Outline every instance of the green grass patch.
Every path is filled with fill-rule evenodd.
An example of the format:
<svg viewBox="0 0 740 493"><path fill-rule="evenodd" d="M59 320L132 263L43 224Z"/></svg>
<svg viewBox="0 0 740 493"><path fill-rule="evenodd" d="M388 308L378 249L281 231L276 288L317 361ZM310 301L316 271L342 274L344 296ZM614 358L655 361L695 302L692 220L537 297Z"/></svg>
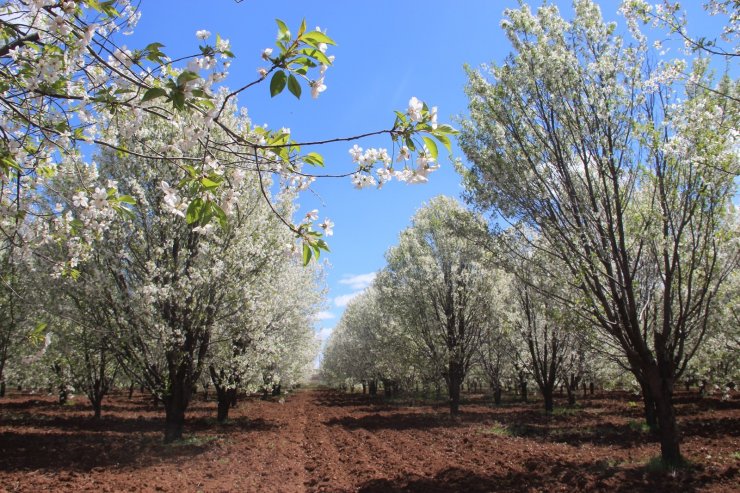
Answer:
<svg viewBox="0 0 740 493"><path fill-rule="evenodd" d="M220 437L216 435L192 435L190 436L173 442L167 445L173 447L196 446L198 447L206 445L214 441L219 440Z"/></svg>
<svg viewBox="0 0 740 493"><path fill-rule="evenodd" d="M630 420L628 423L628 427L633 431L645 434L651 433L651 429L649 425L643 421Z"/></svg>
<svg viewBox="0 0 740 493"><path fill-rule="evenodd" d="M579 414L581 411L580 405L576 404L575 406L569 407L565 406L561 407L554 407L552 414L554 416L571 416Z"/></svg>
<svg viewBox="0 0 740 493"><path fill-rule="evenodd" d="M496 421L492 426L478 429L481 434L489 435L504 436L508 437L513 436L512 431L505 425Z"/></svg>
<svg viewBox="0 0 740 493"><path fill-rule="evenodd" d="M674 475L680 470L688 469L691 468L692 464L684 459L677 463L668 462L664 461L662 457L656 456L649 460L645 467L646 471L653 474L665 474Z"/></svg>

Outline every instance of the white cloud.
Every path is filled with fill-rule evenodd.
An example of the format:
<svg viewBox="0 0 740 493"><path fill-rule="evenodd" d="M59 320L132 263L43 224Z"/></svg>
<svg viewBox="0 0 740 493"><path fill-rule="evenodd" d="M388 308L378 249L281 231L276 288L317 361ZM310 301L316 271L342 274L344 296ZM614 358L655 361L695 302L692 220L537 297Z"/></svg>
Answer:
<svg viewBox="0 0 740 493"><path fill-rule="evenodd" d="M316 332L317 339L318 338L322 343L325 342L329 338L332 333L334 329L334 327L325 327Z"/></svg>
<svg viewBox="0 0 740 493"><path fill-rule="evenodd" d="M334 314L328 311L320 311L314 315L314 320L317 321L327 320L335 318Z"/></svg>
<svg viewBox="0 0 740 493"><path fill-rule="evenodd" d="M334 304L338 307L345 307L349 302L362 293L362 291L357 291L352 293L335 297L334 300Z"/></svg>
<svg viewBox="0 0 740 493"><path fill-rule="evenodd" d="M377 274L377 272L372 272L364 274L356 275L345 275L340 281L339 279L339 284L348 285L352 289L356 291L360 291L365 289L371 285Z"/></svg>

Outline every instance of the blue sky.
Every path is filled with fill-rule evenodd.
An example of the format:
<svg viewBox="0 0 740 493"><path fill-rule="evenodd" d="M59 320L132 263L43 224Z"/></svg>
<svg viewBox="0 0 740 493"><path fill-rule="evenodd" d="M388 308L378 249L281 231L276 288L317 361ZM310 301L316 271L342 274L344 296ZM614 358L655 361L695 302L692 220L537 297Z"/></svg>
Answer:
<svg viewBox="0 0 740 493"><path fill-rule="evenodd" d="M133 39L122 39L131 49L156 40L166 45L165 52L172 57L191 53L199 45L194 32L203 28L230 40L235 57L226 84L234 87L257 78L257 68L265 65L259 56L264 48L273 46L277 30L274 18L283 19L293 31L304 17L309 27L320 26L339 44L327 52L336 56L335 64L326 73L327 90L316 100L311 99L306 89L300 102L287 92L271 100L267 84L259 85L240 97L239 104L247 107L254 124L268 123L271 128L290 127L295 141L307 141L350 136L392 127L394 109L404 110L411 95L439 108L439 121L450 122L466 112L464 63L474 66L489 62L501 62L511 49L498 25L505 8L518 6L514 0L419 1L395 0L307 2L285 1L279 2L219 0L158 0L141 3L142 17ZM384 252L397 242L398 236L416 210L431 197L442 194L460 197L460 181L450 161L440 155L441 167L424 186L391 182L379 191L374 189L354 190L349 179L320 180L299 199L302 213L318 207L320 218L329 217L335 224L335 234L328 239L332 252L321 256L329 261L327 306L315 328L325 339L339 319L347 301L371 282L372 274L384 265ZM310 149L323 154L329 171L339 173L353 170L347 143ZM600 1L604 17L621 21L615 15L619 1ZM358 142L361 147L392 147L388 139L380 138ZM555 1L564 13L570 12L570 1ZM453 155L463 157L456 147Z"/></svg>

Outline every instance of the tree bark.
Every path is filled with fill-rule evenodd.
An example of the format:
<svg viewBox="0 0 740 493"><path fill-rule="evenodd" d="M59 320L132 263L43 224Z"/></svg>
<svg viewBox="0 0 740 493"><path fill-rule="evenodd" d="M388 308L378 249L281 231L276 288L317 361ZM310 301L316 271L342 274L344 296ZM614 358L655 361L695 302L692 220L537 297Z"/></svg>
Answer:
<svg viewBox="0 0 740 493"><path fill-rule="evenodd" d="M661 446L661 456L663 461L668 464L677 465L683 461L680 451L680 435L677 424L672 400L673 388L673 380L670 378L661 377L657 369L652 369L649 378L649 385L652 395L657 416L658 434Z"/></svg>
<svg viewBox="0 0 740 493"><path fill-rule="evenodd" d="M98 420L101 418L102 408L102 397L100 400L92 402L92 405L94 413L93 418L94 420Z"/></svg>
<svg viewBox="0 0 740 493"><path fill-rule="evenodd" d="M638 381L641 387L642 395L643 399L645 420L652 432L656 432L658 428L656 406L650 386L644 381L644 377L640 377Z"/></svg>
<svg viewBox="0 0 740 493"><path fill-rule="evenodd" d="M462 365L456 361L449 361L447 380L449 394L450 414L455 415L459 414L460 396L464 373Z"/></svg>
<svg viewBox="0 0 740 493"><path fill-rule="evenodd" d="M544 400L545 410L548 414L552 413L554 408L554 396L553 398L554 391L554 387L548 387L543 387L542 391Z"/></svg>
<svg viewBox="0 0 740 493"><path fill-rule="evenodd" d="M183 379L173 379L170 384L169 394L165 395L163 399L166 415L164 442L169 443L182 439L185 419L185 412L189 403L189 399L192 393L191 388Z"/></svg>
<svg viewBox="0 0 740 493"><path fill-rule="evenodd" d="M568 405L572 407L573 406L575 406L576 402L576 397L574 388L573 390L570 385L566 385Z"/></svg>
<svg viewBox="0 0 740 493"><path fill-rule="evenodd" d="M520 380L520 384L521 398L524 403L528 402L527 386L527 382L523 379L524 380Z"/></svg>
<svg viewBox="0 0 740 493"><path fill-rule="evenodd" d="M230 407L230 402L226 391L223 388L219 393L219 389L217 387L217 421L220 423L224 423L228 419L228 415Z"/></svg>

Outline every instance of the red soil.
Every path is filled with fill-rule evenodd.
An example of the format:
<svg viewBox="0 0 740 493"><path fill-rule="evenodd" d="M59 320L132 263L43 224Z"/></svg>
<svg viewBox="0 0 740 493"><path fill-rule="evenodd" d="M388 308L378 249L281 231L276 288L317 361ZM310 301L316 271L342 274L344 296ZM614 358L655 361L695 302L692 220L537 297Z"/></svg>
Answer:
<svg viewBox="0 0 740 493"><path fill-rule="evenodd" d="M104 407L102 420L95 422L81 396L73 405L58 406L51 397L13 395L0 400L0 491L120 491L361 492L608 491L634 492L740 491L740 399L725 402L681 394L676 399L683 439L682 451L693 465L673 473L649 471L645 464L659 453L659 446L641 427L641 410L625 395L599 396L582 400L578 408L550 416L543 414L538 403L488 407L479 402L463 405L460 417L450 418L444 406L410 405L325 390L304 390L287 397L284 403L249 398L231 411L231 420L225 426L214 423L215 403L196 401L189 410L185 441L172 445L161 444L162 410L153 408L141 397L115 396Z"/></svg>

